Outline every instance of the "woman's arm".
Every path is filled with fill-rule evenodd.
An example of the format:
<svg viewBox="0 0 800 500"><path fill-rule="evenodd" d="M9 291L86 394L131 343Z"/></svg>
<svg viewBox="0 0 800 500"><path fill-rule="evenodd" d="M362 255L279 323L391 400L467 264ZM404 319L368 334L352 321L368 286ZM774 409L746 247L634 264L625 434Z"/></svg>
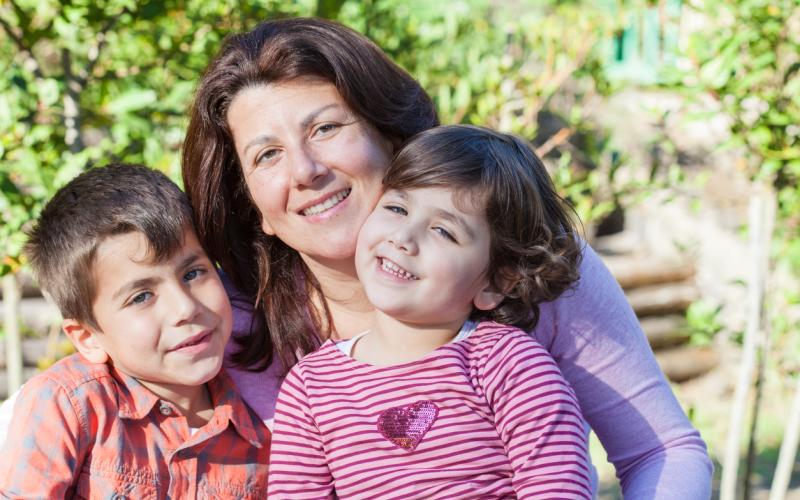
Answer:
<svg viewBox="0 0 800 500"><path fill-rule="evenodd" d="M703 440L687 419L656 362L645 336L621 289L595 252L586 244L580 271L580 281L575 290L568 291L557 300L541 306L541 318L533 334L555 359L566 379L574 388L584 416L600 439L620 479L624 497L633 499L648 498L703 500L710 498L712 466Z"/></svg>

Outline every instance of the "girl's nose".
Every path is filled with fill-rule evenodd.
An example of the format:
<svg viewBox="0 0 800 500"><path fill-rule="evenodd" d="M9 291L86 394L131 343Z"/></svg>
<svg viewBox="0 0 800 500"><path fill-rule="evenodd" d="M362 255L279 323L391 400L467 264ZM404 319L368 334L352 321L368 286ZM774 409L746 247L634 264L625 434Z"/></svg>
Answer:
<svg viewBox="0 0 800 500"><path fill-rule="evenodd" d="M410 255L416 255L418 252L418 248L415 236L412 228L407 225L405 225L390 235L389 242L399 250Z"/></svg>

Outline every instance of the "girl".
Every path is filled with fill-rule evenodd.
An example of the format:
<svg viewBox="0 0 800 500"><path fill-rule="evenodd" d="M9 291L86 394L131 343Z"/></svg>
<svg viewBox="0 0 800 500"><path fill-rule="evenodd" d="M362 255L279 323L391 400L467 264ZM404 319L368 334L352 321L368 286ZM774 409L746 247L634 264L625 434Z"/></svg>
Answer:
<svg viewBox="0 0 800 500"><path fill-rule="evenodd" d="M577 280L581 249L566 208L554 190L542 164L524 140L470 125L433 128L413 138L397 155L383 180L384 193L361 229L356 247L356 269L375 311L369 330L343 342L329 342L300 361L289 373L278 397L272 446L269 492L271 498L369 497L438 498L534 497L592 498L584 425L575 396L548 352L523 331L536 327L539 302L554 300Z"/></svg>

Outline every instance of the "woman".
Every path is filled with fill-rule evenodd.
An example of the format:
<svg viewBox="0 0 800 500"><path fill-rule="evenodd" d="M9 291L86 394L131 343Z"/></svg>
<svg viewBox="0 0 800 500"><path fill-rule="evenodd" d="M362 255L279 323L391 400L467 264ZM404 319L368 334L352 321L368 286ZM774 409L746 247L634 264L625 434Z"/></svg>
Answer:
<svg viewBox="0 0 800 500"><path fill-rule="evenodd" d="M363 36L341 25L315 18L264 22L252 31L229 38L207 70L197 90L183 152L183 177L195 212L198 234L213 259L218 261L232 285L234 304L239 306L237 344L230 350L229 369L247 402L267 420L272 418L279 376L301 356L314 350L325 337L348 339L366 328L372 310L354 273L355 236L380 195L380 180L396 147L413 134L438 124L433 104L420 85ZM579 287L541 308L540 322L532 333L550 352L577 393L584 416L599 437L616 469L626 498L709 498L711 465L699 434L691 427L659 369L635 317L616 282L588 245L582 259Z"/></svg>

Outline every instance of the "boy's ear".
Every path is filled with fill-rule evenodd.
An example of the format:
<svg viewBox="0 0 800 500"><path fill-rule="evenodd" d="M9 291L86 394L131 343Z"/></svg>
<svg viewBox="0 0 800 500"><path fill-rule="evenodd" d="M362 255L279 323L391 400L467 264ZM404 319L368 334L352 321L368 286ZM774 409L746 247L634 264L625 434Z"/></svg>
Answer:
<svg viewBox="0 0 800 500"><path fill-rule="evenodd" d="M104 363L108 361L108 355L97 340L97 332L74 319L64 319L62 323L62 329L78 351L85 358L92 363Z"/></svg>

